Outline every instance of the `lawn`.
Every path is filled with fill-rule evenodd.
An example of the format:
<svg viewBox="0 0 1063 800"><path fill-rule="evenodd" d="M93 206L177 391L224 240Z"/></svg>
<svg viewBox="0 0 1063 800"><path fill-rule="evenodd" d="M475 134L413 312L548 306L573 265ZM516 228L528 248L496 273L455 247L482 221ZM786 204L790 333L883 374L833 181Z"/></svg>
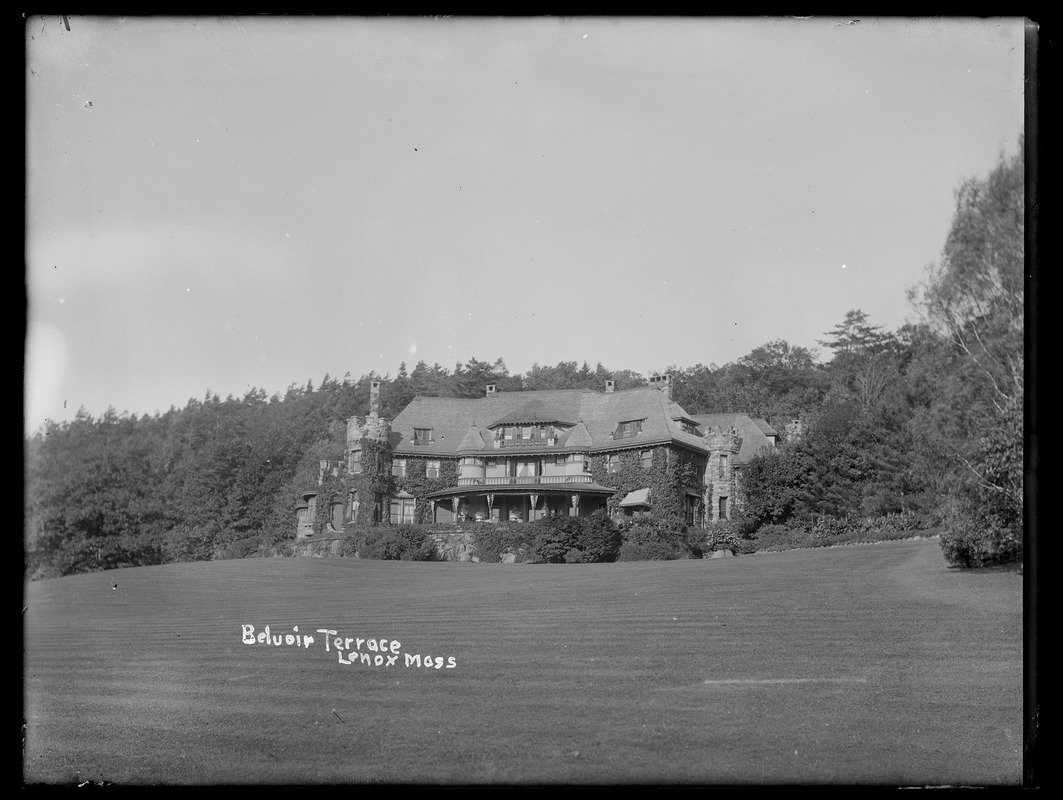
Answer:
<svg viewBox="0 0 1063 800"><path fill-rule="evenodd" d="M106 781L123 784L373 783L690 783L735 784L821 783L1019 785L1023 775L1022 576L1016 572L948 570L935 540L925 540L692 561L570 565L381 562L339 558L252 559L129 569L35 582L26 586L24 620L24 782ZM269 625L272 636L299 635L299 644L247 644ZM347 657L353 649L369 654L369 665Z"/></svg>

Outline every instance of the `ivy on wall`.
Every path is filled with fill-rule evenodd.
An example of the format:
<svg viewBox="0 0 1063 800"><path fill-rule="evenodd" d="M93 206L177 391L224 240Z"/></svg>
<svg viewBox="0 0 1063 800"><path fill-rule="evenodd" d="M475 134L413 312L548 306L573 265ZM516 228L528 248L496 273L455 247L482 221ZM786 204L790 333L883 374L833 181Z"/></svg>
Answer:
<svg viewBox="0 0 1063 800"><path fill-rule="evenodd" d="M389 445L367 438L362 438L359 443L361 472L350 476L350 485L359 503L359 522L370 519L378 494L387 497L391 481L392 455ZM385 506L381 510L381 521L390 521L389 509Z"/></svg>
<svg viewBox="0 0 1063 800"><path fill-rule="evenodd" d="M618 453L594 455L591 459L591 473L595 484L617 488L617 492L607 500L607 509L610 515L621 514L620 503L630 492L649 487L651 508L655 519L685 522L684 499L686 486L703 488L704 459L684 455L679 451L664 447L655 447L652 452L650 467L642 467L641 450L622 451ZM619 455L619 469L615 472L608 472L608 462L610 455Z"/></svg>
<svg viewBox="0 0 1063 800"><path fill-rule="evenodd" d="M332 503L337 502L344 504L346 517L346 507L350 484L345 469L339 469L337 475L332 475L331 471L327 470L319 487L316 502L315 514L312 523L312 532L315 537L327 532L332 516Z"/></svg>
<svg viewBox="0 0 1063 800"><path fill-rule="evenodd" d="M406 457L407 468L405 476L393 478L393 493L406 492L415 497L415 523L430 523L435 521L431 518L431 505L426 495L433 491L456 485L458 476L458 460L453 458ZM427 477L426 469L428 460L440 462L439 476L435 478Z"/></svg>

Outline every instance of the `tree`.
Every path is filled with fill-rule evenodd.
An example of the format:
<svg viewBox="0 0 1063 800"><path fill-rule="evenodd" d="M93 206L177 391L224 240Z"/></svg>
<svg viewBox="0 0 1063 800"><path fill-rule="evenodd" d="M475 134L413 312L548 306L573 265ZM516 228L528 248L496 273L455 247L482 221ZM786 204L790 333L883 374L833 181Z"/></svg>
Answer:
<svg viewBox="0 0 1063 800"><path fill-rule="evenodd" d="M956 194L956 212L939 261L929 266L923 282L908 293L911 301L924 313L927 328L946 342L930 378L934 391L918 418L932 420L955 433L942 444L959 479L942 538L943 552L954 563L976 565L1022 557L1021 536L1024 504L1022 411L1024 399L1024 226L1025 196L1022 142L1011 158L1002 156L988 177L964 180Z"/></svg>
<svg viewBox="0 0 1063 800"><path fill-rule="evenodd" d="M1023 143L1020 139L1019 150L1009 159L1002 158L987 179L970 178L957 190L956 211L939 263L930 265L923 283L911 292L911 296L923 310L930 324L965 354L971 367L992 387L994 404L999 410L1023 389L1024 275L1025 198L1023 166Z"/></svg>
<svg viewBox="0 0 1063 800"><path fill-rule="evenodd" d="M831 331L824 334L830 338L823 340L817 340L820 345L828 348L838 353L862 353L875 350L882 342L885 336L882 331L881 326L870 325L867 321L868 315L860 309L854 309L847 312L843 321L835 326Z"/></svg>

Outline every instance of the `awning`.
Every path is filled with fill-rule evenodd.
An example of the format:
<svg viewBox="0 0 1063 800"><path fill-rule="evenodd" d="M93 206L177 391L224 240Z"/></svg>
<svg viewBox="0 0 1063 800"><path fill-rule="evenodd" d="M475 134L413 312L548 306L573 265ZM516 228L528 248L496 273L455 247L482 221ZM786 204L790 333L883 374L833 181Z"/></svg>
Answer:
<svg viewBox="0 0 1063 800"><path fill-rule="evenodd" d="M649 502L650 488L643 488L630 493L620 502L619 507L642 506L648 506Z"/></svg>

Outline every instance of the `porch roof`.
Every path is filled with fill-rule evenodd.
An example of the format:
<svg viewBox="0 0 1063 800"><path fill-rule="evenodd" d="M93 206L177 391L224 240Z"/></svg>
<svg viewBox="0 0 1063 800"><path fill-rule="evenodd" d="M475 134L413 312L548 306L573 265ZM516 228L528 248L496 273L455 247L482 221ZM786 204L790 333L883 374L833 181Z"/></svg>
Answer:
<svg viewBox="0 0 1063 800"><path fill-rule="evenodd" d="M532 485L527 484L488 486L481 485L452 487L428 493L426 497L433 499L461 496L495 494L539 495L574 494L613 495L617 490L613 488L595 484L581 483Z"/></svg>

